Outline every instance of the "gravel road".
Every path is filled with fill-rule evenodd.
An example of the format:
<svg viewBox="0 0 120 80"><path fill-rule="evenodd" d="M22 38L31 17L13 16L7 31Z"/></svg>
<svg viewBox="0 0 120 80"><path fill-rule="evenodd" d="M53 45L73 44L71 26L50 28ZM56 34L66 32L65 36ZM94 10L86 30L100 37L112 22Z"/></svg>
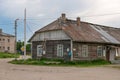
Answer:
<svg viewBox="0 0 120 80"><path fill-rule="evenodd" d="M8 63L6 63L12 59L0 59L0 80L120 80L120 69L117 69L105 67L92 67L86 68L70 67L54 67L40 66L24 65L16 65Z"/></svg>

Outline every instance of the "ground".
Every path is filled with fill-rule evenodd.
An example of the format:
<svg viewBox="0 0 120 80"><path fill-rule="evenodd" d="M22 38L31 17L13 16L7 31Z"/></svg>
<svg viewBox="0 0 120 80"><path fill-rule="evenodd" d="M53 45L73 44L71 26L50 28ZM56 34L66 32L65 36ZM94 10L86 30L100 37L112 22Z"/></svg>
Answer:
<svg viewBox="0 0 120 80"><path fill-rule="evenodd" d="M54 67L40 66L24 65L17 65L8 63L6 63L12 59L0 59L0 80L120 80L120 69L113 68L107 67L86 67L82 68L78 67Z"/></svg>

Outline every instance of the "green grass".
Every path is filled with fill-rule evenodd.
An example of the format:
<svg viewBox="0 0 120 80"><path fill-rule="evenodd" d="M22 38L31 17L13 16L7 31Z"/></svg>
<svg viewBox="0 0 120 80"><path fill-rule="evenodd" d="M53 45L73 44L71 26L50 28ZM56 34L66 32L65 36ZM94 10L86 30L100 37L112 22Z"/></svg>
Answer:
<svg viewBox="0 0 120 80"><path fill-rule="evenodd" d="M17 57L15 58L19 57L19 54L10 53L0 52L0 58L14 58Z"/></svg>
<svg viewBox="0 0 120 80"><path fill-rule="evenodd" d="M82 67L96 66L106 65L110 64L110 63L106 61L101 59L90 61L65 61L58 59L44 59L38 60L32 59L29 59L25 60L14 60L9 62L15 64L20 64L33 65L39 65L52 66L69 66Z"/></svg>

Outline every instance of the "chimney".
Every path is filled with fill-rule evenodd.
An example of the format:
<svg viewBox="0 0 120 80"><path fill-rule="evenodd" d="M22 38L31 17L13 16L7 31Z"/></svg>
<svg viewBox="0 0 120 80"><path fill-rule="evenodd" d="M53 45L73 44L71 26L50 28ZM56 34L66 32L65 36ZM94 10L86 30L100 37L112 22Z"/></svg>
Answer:
<svg viewBox="0 0 120 80"><path fill-rule="evenodd" d="M0 35L2 33L2 29L0 29Z"/></svg>
<svg viewBox="0 0 120 80"><path fill-rule="evenodd" d="M80 17L77 17L77 26L80 26Z"/></svg>
<svg viewBox="0 0 120 80"><path fill-rule="evenodd" d="M64 24L66 21L66 14L64 13L61 14L61 19Z"/></svg>

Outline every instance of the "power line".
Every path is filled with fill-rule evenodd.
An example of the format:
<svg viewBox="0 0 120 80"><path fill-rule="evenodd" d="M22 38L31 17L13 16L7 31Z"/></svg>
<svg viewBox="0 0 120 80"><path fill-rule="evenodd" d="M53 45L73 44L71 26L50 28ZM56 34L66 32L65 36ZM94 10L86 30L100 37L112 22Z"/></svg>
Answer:
<svg viewBox="0 0 120 80"><path fill-rule="evenodd" d="M29 25L28 24L27 22L27 27L29 31L33 34L33 32Z"/></svg>
<svg viewBox="0 0 120 80"><path fill-rule="evenodd" d="M39 26L40 28L40 25L37 25L39 24L32 22L28 22L31 24L35 26Z"/></svg>
<svg viewBox="0 0 120 80"><path fill-rule="evenodd" d="M108 14L104 14L94 15L82 16L80 17L96 17L103 16L116 15L120 15L120 13L112 13Z"/></svg>
<svg viewBox="0 0 120 80"><path fill-rule="evenodd" d="M0 24L1 25L12 25L10 24L14 25L14 23L8 23L6 24Z"/></svg>
<svg viewBox="0 0 120 80"><path fill-rule="evenodd" d="M119 13L111 13L101 14L91 15L79 16L84 18L87 17L94 17L105 16L116 15L120 15L120 11ZM46 17L40 19L36 18L38 19L32 18L27 18L26 20L37 20L35 21L39 20L38 21L40 20L47 19L58 19L55 17L51 17L53 18L48 17L44 18ZM77 18L75 17L67 17L70 18ZM24 19L21 18L21 20L25 20Z"/></svg>

